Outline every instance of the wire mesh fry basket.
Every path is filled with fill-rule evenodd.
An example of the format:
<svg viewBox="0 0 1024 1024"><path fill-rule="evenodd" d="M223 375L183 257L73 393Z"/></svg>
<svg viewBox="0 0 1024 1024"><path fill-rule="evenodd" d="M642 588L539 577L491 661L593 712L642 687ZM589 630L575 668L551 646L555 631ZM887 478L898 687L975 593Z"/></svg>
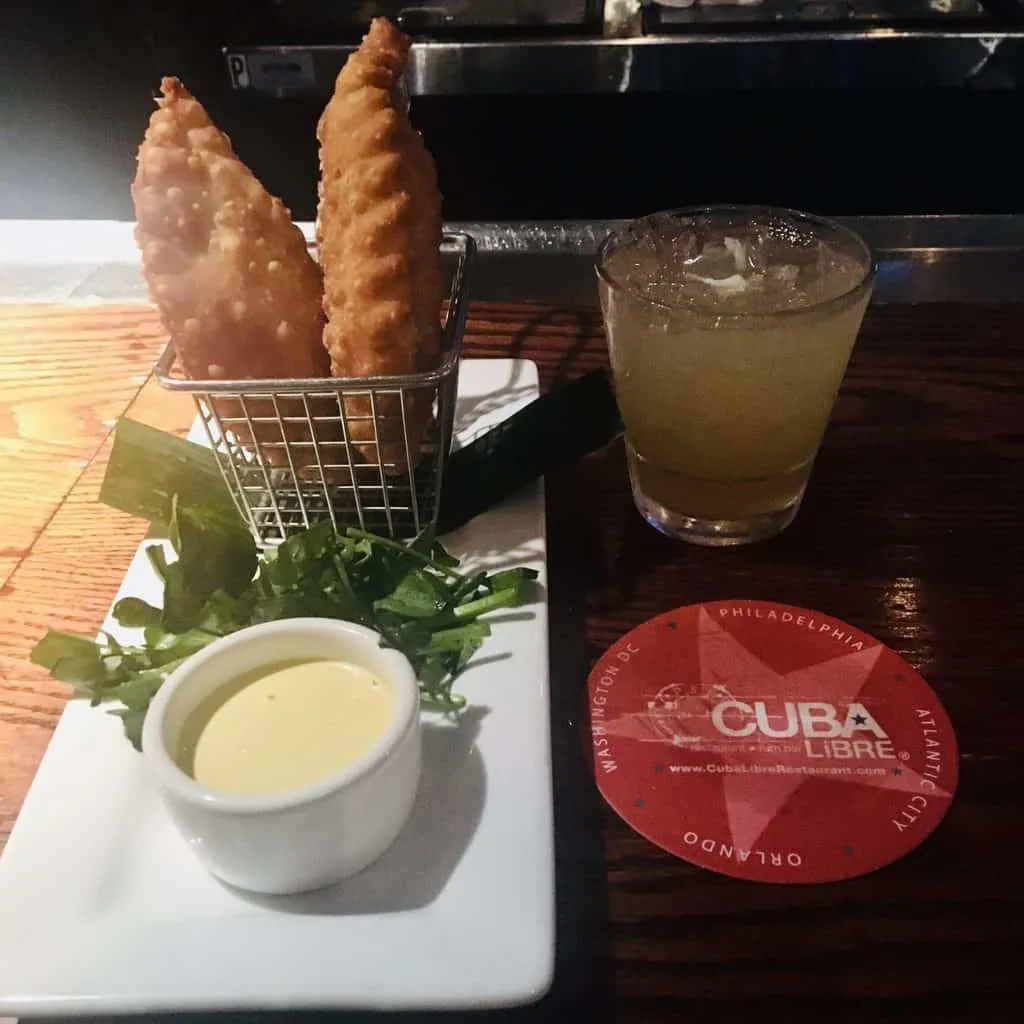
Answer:
<svg viewBox="0 0 1024 1024"><path fill-rule="evenodd" d="M204 380L185 379L178 370L172 345L168 343L155 367L156 378L165 388L190 393L228 490L258 544L268 548L326 518L337 531L354 525L384 536L406 539L436 525L445 469L452 441L460 355L468 308L468 286L476 249L472 238L464 233L445 234L441 251L449 283L438 366L429 372L398 376L351 378Z"/></svg>

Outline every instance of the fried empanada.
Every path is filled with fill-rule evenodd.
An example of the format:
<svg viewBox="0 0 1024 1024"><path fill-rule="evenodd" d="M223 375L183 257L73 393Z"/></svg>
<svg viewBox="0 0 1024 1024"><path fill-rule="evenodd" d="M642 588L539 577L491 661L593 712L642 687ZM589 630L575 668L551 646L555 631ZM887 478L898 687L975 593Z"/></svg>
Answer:
<svg viewBox="0 0 1024 1024"><path fill-rule="evenodd" d="M328 377L331 363L323 344L322 277L303 236L280 199L271 196L234 153L229 138L213 124L203 107L176 78L166 77L140 149L132 193L137 221L135 232L148 289L186 376L196 379ZM256 437L271 463L285 465L284 438L270 401L249 402L251 416L274 421L256 423ZM253 440L238 403L217 399L217 411L243 443ZM309 442L309 430L301 423L287 423L287 440ZM301 400L287 400L284 416L304 416ZM312 452L306 451L303 462L312 460Z"/></svg>
<svg viewBox="0 0 1024 1024"><path fill-rule="evenodd" d="M362 43L339 72L332 97L318 122L321 174L317 235L324 278L325 343L335 377L360 377L416 373L435 367L438 359L442 281L440 247L442 233L441 202L433 160L406 113L400 87L409 52L409 40L384 18L375 18ZM422 391L407 397L405 423L410 448L406 450L400 399L384 397L375 403L376 424L367 398L349 398L344 402L350 437L369 461L381 461L388 472L400 472L416 462L431 412L432 394Z"/></svg>

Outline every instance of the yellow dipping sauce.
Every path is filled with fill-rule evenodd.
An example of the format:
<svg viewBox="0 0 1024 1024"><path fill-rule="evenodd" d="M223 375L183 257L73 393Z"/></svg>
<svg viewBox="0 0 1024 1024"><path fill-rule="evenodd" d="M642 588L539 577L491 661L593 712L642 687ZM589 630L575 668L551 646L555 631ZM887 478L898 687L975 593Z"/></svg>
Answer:
<svg viewBox="0 0 1024 1024"><path fill-rule="evenodd" d="M214 693L185 723L179 749L178 765L203 786L233 794L269 794L304 787L336 773L367 752L382 735L395 711L395 693L366 670L342 660L288 661L250 672Z"/></svg>

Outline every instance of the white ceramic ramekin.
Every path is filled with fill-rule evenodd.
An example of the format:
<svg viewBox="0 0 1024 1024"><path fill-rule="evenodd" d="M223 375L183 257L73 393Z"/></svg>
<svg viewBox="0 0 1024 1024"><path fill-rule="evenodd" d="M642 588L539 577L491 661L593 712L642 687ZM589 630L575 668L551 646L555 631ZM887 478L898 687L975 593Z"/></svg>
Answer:
<svg viewBox="0 0 1024 1024"><path fill-rule="evenodd" d="M191 657L169 676L149 706L142 734L142 754L180 831L206 868L225 882L242 889L265 894L289 894L323 887L340 881L370 864L394 841L408 819L418 789L421 761L418 681L408 660L400 652L379 647L379 634L355 624L329 619L284 619L251 627L219 639ZM173 755L184 722L204 699L242 674L294 658L346 660L369 671L394 691L396 711L381 737L367 753L341 771L309 786L270 795L230 795L203 787L176 765Z"/></svg>

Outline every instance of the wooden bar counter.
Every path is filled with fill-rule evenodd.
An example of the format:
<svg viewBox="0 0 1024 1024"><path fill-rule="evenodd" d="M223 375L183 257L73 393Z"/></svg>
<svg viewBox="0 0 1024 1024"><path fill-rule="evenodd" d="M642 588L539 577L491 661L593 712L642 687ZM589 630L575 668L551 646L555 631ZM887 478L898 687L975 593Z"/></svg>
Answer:
<svg viewBox="0 0 1024 1024"><path fill-rule="evenodd" d="M557 852L558 949L555 988L536 1006L492 1015L499 1020L594 1022L803 1020L837 1021L1006 1021L1024 1005L1024 741L1024 662L1022 529L1024 525L1024 305L880 305L869 312L801 512L791 529L770 542L742 549L702 550L666 539L644 523L631 506L621 442L548 479L548 499ZM688 603L726 598L768 599L825 611L886 642L924 675L949 711L961 749L960 786L950 811L933 836L899 862L856 880L815 887L739 882L676 860L630 830L598 797L586 761L585 681L589 666L617 637L653 615ZM0 306L0 840L10 832L68 692L28 662L29 649L49 626L89 633L98 628L146 525L96 502L115 418L125 414L183 434L194 415L189 399L161 391L149 375L163 340L153 312L143 305L38 305ZM466 356L520 356L537 360L545 388L606 362L597 309L478 303L471 311Z"/></svg>

